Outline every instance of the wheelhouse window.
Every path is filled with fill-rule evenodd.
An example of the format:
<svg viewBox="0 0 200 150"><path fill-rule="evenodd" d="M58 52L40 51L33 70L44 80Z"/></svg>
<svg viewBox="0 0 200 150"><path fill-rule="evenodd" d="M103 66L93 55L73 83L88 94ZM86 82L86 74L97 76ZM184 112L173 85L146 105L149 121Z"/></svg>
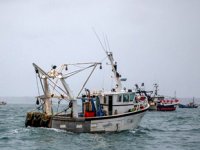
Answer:
<svg viewBox="0 0 200 150"><path fill-rule="evenodd" d="M118 95L117 102L121 102L122 100L122 95Z"/></svg>
<svg viewBox="0 0 200 150"><path fill-rule="evenodd" d="M123 97L123 102L129 102L129 95L128 94L124 94Z"/></svg>
<svg viewBox="0 0 200 150"><path fill-rule="evenodd" d="M104 96L104 104L106 104L107 103L106 96Z"/></svg>
<svg viewBox="0 0 200 150"><path fill-rule="evenodd" d="M129 97L130 98L130 102L132 102L135 98L135 93L131 93Z"/></svg>

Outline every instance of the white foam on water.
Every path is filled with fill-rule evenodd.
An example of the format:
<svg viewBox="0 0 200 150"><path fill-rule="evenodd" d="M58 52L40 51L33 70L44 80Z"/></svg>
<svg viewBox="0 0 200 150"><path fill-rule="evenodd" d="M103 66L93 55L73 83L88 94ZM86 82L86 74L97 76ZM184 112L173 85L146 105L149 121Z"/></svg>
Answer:
<svg viewBox="0 0 200 150"><path fill-rule="evenodd" d="M10 135L15 134L20 134L24 132L30 131L30 129L28 128L20 128L16 129L13 129L8 132L8 134L12 134Z"/></svg>
<svg viewBox="0 0 200 150"><path fill-rule="evenodd" d="M53 128L45 128L43 129L54 131L59 133L63 133L67 131L59 129Z"/></svg>
<svg viewBox="0 0 200 150"><path fill-rule="evenodd" d="M137 132L134 130L129 130L130 133L135 134Z"/></svg>

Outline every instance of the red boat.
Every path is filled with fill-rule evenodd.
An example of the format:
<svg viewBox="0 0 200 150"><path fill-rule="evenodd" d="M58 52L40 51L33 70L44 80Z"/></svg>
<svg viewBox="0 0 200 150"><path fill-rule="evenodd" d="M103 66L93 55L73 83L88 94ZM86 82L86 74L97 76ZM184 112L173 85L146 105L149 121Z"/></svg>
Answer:
<svg viewBox="0 0 200 150"><path fill-rule="evenodd" d="M149 110L152 111L172 111L176 110L177 107L179 103L179 100L176 98L167 98L162 95L158 95L158 84L154 84L155 89L154 94L154 96L152 96L150 95L154 92L153 91L149 91L141 90L137 84L135 85L136 87L136 92L140 97L143 96L147 97L148 98L149 106L150 104ZM143 83L142 86L144 86Z"/></svg>
<svg viewBox="0 0 200 150"><path fill-rule="evenodd" d="M179 101L177 98L170 98L166 99L164 96L158 95L158 84L154 84L155 90L154 96L151 99L150 104L150 108L151 110L164 111L172 111L176 110L177 105L178 107ZM152 107L151 105L152 103Z"/></svg>
<svg viewBox="0 0 200 150"><path fill-rule="evenodd" d="M177 99L171 99L167 100L163 99L164 100L159 100L157 103L157 110L160 111L172 111L176 110L177 105L179 104L179 100Z"/></svg>

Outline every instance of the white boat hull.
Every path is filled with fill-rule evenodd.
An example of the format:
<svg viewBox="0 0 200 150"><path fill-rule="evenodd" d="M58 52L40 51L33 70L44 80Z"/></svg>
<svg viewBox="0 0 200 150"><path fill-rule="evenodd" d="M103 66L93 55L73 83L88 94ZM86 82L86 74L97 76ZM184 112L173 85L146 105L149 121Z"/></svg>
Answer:
<svg viewBox="0 0 200 150"><path fill-rule="evenodd" d="M103 117L85 118L70 119L69 117L59 116L53 117L52 120L52 128L55 128L73 132L86 132L90 133L103 132L116 132L120 131L129 130L137 128L140 122L146 111L147 110L141 110L143 111L136 112L132 112L121 115L116 115Z"/></svg>
<svg viewBox="0 0 200 150"><path fill-rule="evenodd" d="M144 113L141 113L139 114L128 116L121 118L108 119L107 121L107 119L103 120L95 120L91 121L91 132L99 132L103 131L107 132L118 131L128 130L137 128L141 120L144 115Z"/></svg>

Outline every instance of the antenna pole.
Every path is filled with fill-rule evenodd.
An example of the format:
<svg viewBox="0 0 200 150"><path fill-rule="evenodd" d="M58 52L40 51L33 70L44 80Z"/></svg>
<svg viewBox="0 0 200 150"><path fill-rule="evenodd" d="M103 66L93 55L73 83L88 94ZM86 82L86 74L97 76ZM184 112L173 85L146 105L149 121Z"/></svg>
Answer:
<svg viewBox="0 0 200 150"><path fill-rule="evenodd" d="M122 90L122 86L121 79L120 81L121 76L117 71L117 63L115 62L114 64L114 61L112 52L108 52L106 53L108 58L110 61L112 67L112 71L113 71L116 83L116 89L115 87L116 91L121 91Z"/></svg>
<svg viewBox="0 0 200 150"><path fill-rule="evenodd" d="M116 87L115 89L116 91L120 91L122 90L122 86L121 79L120 80L121 76L117 71L117 62L114 62L114 60L112 52L108 52L103 45L99 37L94 28L93 29L93 30L102 47L102 48L106 54L111 64L112 68L112 69L116 83ZM110 49L107 37L104 38L104 39L105 44L106 48L108 43L108 48ZM106 43L107 41L107 45Z"/></svg>
<svg viewBox="0 0 200 150"><path fill-rule="evenodd" d="M159 95L158 94L158 84L154 84L155 90L155 96Z"/></svg>
<svg viewBox="0 0 200 150"><path fill-rule="evenodd" d="M93 31L95 34L102 47L102 49L103 49L105 53L107 53L106 49L104 47L100 39L100 38L96 32L94 28L93 27Z"/></svg>

